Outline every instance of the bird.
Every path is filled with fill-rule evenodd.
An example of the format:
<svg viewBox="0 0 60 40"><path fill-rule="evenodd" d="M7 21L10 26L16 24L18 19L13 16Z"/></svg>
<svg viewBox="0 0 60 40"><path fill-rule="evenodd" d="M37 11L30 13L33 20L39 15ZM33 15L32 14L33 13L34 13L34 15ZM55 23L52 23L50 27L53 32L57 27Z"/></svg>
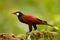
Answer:
<svg viewBox="0 0 60 40"><path fill-rule="evenodd" d="M15 15L19 18L17 19L22 23L24 23L28 25L29 31L30 33L32 31L32 27L35 29L33 30L37 30L37 26L35 26L40 24L41 25L47 25L52 27L53 25L48 24L48 22L40 19L36 17L29 15L23 14L22 12L18 11L11 13ZM53 27L57 29L59 28L55 27Z"/></svg>

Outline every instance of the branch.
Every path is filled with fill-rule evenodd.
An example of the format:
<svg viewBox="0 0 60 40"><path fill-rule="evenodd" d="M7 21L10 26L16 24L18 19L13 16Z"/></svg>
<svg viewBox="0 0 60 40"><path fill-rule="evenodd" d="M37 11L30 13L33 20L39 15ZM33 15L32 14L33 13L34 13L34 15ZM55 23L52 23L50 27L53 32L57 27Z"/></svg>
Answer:
<svg viewBox="0 0 60 40"><path fill-rule="evenodd" d="M41 40L39 39L48 40L56 40L57 34L57 32L52 32L42 31L38 32L36 31L34 32L30 32L29 34L25 34L16 36L13 34L0 34L0 40Z"/></svg>

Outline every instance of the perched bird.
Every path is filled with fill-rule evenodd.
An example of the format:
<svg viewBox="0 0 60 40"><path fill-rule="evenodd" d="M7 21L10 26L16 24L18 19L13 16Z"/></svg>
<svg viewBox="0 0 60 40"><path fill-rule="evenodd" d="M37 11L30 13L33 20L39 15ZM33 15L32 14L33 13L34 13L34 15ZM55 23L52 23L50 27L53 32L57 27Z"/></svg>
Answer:
<svg viewBox="0 0 60 40"><path fill-rule="evenodd" d="M47 21L42 20L33 16L29 15L26 15L19 11L12 13L14 14L18 17L19 21L28 25L29 27L29 32L33 31L32 30L32 26L33 26L35 31L37 29L36 25L39 24L43 25L54 26L49 24L48 25Z"/></svg>

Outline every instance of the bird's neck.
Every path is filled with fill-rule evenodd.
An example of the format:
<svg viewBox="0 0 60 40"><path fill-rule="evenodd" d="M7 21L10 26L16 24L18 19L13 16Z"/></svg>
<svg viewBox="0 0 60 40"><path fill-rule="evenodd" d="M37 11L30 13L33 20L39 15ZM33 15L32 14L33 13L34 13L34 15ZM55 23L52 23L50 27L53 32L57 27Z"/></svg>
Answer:
<svg viewBox="0 0 60 40"><path fill-rule="evenodd" d="M21 18L23 15L24 14L20 15L19 14L18 18Z"/></svg>

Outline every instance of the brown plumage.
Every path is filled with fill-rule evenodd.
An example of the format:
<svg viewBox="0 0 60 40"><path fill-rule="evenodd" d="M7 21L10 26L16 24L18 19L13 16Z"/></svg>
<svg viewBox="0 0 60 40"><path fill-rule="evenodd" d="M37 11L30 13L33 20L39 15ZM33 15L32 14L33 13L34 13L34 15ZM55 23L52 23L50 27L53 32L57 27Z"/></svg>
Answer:
<svg viewBox="0 0 60 40"><path fill-rule="evenodd" d="M17 15L18 18L20 22L27 24L29 27L29 32L33 31L32 30L32 25L34 28L35 31L37 29L36 24L39 24L52 26L53 25L50 25L45 21L42 20L30 15L25 15L22 13L18 11L13 13L13 14Z"/></svg>

